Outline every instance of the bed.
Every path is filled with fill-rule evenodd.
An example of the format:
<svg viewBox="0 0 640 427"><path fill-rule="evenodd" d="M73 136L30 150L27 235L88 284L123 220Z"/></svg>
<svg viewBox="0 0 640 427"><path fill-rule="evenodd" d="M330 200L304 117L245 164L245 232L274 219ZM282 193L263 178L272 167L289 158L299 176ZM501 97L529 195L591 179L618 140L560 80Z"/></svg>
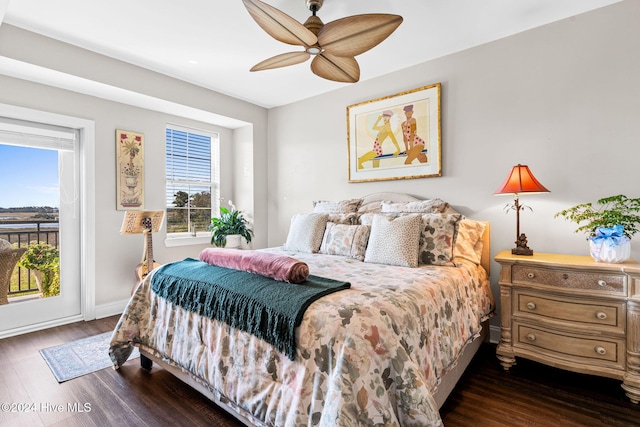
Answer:
<svg viewBox="0 0 640 427"><path fill-rule="evenodd" d="M440 199L420 200L412 196L394 193L377 193L356 200L315 202L312 212L293 216L286 245L257 251L296 260L307 265L312 276L343 281L350 287L323 296L309 305L295 330L295 352L288 355L272 343L221 321L190 310L154 291L154 275L160 276L159 268L150 273L135 291L113 333L109 353L116 369L124 363L134 346L140 348L142 368L150 369L154 362L193 387L248 426L356 426L361 425L416 426L441 425L440 408L487 335L488 321L495 309L489 281L489 223L465 218Z"/></svg>

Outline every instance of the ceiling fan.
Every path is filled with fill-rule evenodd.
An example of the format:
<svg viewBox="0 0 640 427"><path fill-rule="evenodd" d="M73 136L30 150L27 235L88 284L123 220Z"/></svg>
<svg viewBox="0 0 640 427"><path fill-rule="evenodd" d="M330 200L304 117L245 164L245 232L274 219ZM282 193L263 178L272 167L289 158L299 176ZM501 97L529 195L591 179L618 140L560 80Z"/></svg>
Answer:
<svg viewBox="0 0 640 427"><path fill-rule="evenodd" d="M265 60L252 67L250 71L258 71L288 66L304 62L313 56L311 67L312 72L322 78L339 82L356 83L360 77L360 69L355 57L379 44L391 34L403 21L402 16L387 14L364 14L347 17L324 24L316 14L323 4L323 0L304 0L312 14L303 25L283 12L259 0L243 0L244 5L259 26L275 39L285 43L304 47L303 51L284 53Z"/></svg>

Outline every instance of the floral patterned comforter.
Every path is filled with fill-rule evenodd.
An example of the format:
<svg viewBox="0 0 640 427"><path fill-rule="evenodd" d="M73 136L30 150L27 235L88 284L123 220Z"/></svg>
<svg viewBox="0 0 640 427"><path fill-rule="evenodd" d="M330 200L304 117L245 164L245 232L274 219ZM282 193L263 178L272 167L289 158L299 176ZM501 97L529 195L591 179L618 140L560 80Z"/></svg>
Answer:
<svg viewBox="0 0 640 427"><path fill-rule="evenodd" d="M461 351L481 330L481 322L491 316L495 305L484 269L464 260L458 267L434 267L409 268L368 263L333 255L291 253L277 247L267 250L297 258L309 265L311 274L350 282L352 288L323 297L309 307L297 332L298 349L295 360L291 360L260 339L219 322L184 310L151 292L149 275L134 293L113 334L109 352L115 367L122 365L135 345L188 372L195 380L204 385L220 400L258 425L279 426L441 426L438 409L432 397L438 386L440 377L454 366Z"/></svg>

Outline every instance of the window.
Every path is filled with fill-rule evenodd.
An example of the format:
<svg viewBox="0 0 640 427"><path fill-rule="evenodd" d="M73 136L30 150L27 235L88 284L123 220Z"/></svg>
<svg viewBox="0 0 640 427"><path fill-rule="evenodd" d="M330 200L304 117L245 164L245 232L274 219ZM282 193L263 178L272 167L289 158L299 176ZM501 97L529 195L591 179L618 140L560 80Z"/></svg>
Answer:
<svg viewBox="0 0 640 427"><path fill-rule="evenodd" d="M212 206L215 212L218 212L219 196L219 135L215 133L192 129L183 128L173 125L167 125L166 132L166 207L167 215L166 220L168 237L179 237L196 236L200 233L210 234L207 230L212 214Z"/></svg>

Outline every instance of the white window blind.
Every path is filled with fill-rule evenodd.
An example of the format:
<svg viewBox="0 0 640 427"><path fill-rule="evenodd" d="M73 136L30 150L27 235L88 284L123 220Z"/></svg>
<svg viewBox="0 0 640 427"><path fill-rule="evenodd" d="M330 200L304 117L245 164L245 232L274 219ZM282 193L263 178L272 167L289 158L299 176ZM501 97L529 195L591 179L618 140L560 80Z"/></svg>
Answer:
<svg viewBox="0 0 640 427"><path fill-rule="evenodd" d="M166 129L166 190L167 232L174 235L185 234L195 235L199 232L206 232L212 215L212 205L216 212L219 196L219 162L218 158L219 146L219 135L215 133L181 127L169 124Z"/></svg>
<svg viewBox="0 0 640 427"><path fill-rule="evenodd" d="M26 121L4 117L0 117L0 143L28 147L46 149L53 149L67 151L73 151L75 142L78 138L76 129Z"/></svg>

